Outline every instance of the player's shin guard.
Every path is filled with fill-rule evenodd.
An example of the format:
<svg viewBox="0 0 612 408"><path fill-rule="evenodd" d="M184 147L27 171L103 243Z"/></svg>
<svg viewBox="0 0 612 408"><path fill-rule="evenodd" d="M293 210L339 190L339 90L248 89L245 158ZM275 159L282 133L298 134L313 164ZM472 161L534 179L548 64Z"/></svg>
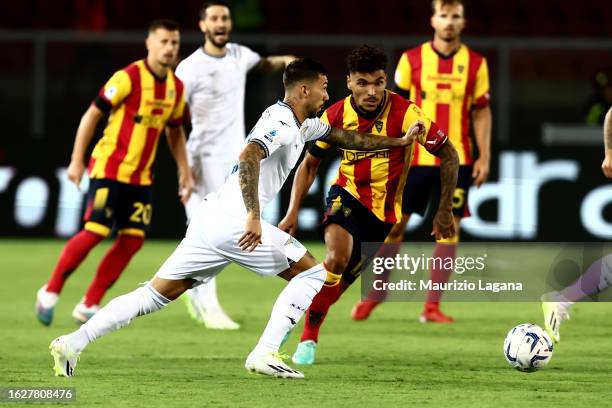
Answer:
<svg viewBox="0 0 612 408"><path fill-rule="evenodd" d="M453 270L444 266L448 263L444 261L448 258L455 259L458 239L454 237L449 239L437 241L433 255L434 260L430 274L430 278L433 284L447 283ZM425 305L425 309L437 309L443 292L438 290L430 290L427 295L427 300Z"/></svg>
<svg viewBox="0 0 612 408"><path fill-rule="evenodd" d="M280 294L275 303L268 323L260 339L256 348L263 352L277 352L283 339L287 333L293 329L309 306L324 284L326 273L321 263L297 275L291 280Z"/></svg>
<svg viewBox="0 0 612 408"><path fill-rule="evenodd" d="M68 335L68 339L73 349L79 353L90 343L97 339L130 323L133 318L151 313L160 310L169 304L170 300L164 297L151 286L148 284L127 294L118 297L112 300L76 331Z"/></svg>
<svg viewBox="0 0 612 408"><path fill-rule="evenodd" d="M61 291L65 282L70 275L81 263L87 256L91 249L104 239L103 236L86 230L82 230L67 242L61 254L50 279L47 284L46 291L59 294Z"/></svg>
<svg viewBox="0 0 612 408"><path fill-rule="evenodd" d="M143 237L130 235L120 234L113 245L108 251L102 260L97 270L97 272L85 295L83 303L88 307L99 304L105 294L119 277L133 256L143 246Z"/></svg>
<svg viewBox="0 0 612 408"><path fill-rule="evenodd" d="M330 271L326 269L326 278L325 283L318 294L315 297L306 313L304 327L300 342L311 340L317 342L320 328L332 304L336 302L342 293L340 286L340 280L342 276L334 274Z"/></svg>

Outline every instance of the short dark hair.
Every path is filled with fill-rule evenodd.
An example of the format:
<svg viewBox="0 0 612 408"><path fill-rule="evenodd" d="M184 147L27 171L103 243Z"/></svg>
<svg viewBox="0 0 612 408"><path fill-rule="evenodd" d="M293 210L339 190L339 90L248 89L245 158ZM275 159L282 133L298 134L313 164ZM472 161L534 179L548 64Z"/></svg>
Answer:
<svg viewBox="0 0 612 408"><path fill-rule="evenodd" d="M371 73L380 70L386 70L388 61L387 57L383 50L377 47L366 45L364 44L350 51L346 59L346 63L349 73L361 72L364 73Z"/></svg>
<svg viewBox="0 0 612 408"><path fill-rule="evenodd" d="M200 10L199 14L200 20L204 20L206 16L206 12L209 7L214 6L221 6L225 7L229 9L231 15L231 9L229 5L226 1L220 0L207 0L209 1L205 1Z"/></svg>
<svg viewBox="0 0 612 408"><path fill-rule="evenodd" d="M157 20L153 20L149 26L148 31L150 34L158 29L163 28L169 31L178 31L179 29L179 24L176 22L172 20L168 19L155 19Z"/></svg>
<svg viewBox="0 0 612 408"><path fill-rule="evenodd" d="M432 0L431 7L432 5L432 13L435 14L437 5L440 4L440 7L449 6L460 5L465 7L463 0Z"/></svg>
<svg viewBox="0 0 612 408"><path fill-rule="evenodd" d="M296 59L287 65L283 75L283 83L286 89L287 88L300 81L309 80L313 81L318 79L320 75L327 75L327 71L323 65L311 59Z"/></svg>

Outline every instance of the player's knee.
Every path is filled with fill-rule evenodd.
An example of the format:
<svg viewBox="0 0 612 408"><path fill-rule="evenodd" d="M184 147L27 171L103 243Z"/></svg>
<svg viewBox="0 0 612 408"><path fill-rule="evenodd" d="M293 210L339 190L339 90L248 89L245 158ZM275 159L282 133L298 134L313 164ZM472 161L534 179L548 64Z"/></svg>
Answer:
<svg viewBox="0 0 612 408"><path fill-rule="evenodd" d="M331 272L336 275L341 275L346 268L350 260L350 253L346 253L345 251L331 250L327 254L325 261L325 267Z"/></svg>

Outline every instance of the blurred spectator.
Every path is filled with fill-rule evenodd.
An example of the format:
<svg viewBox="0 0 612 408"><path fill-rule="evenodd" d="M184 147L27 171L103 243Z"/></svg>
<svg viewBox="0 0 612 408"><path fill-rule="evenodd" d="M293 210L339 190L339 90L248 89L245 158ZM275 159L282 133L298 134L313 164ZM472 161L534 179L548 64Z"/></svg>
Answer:
<svg viewBox="0 0 612 408"><path fill-rule="evenodd" d="M595 90L593 99L590 101L585 119L585 123L593 125L599 125L603 124L606 113L611 106L612 108L612 69L608 69L597 72L594 78L594 82Z"/></svg>

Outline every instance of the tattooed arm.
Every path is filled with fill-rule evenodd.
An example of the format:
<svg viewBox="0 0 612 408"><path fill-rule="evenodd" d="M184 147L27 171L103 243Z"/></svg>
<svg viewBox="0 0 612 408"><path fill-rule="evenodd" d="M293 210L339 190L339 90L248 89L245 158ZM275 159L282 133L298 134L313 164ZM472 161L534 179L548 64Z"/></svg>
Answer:
<svg viewBox="0 0 612 408"><path fill-rule="evenodd" d="M457 182L459 163L458 154L449 139L437 152L433 153L440 158L440 174L441 190L438 210L434 218L432 235L436 237L437 240L451 237L455 235L455 230L454 219L452 211L453 205L453 197Z"/></svg>
<svg viewBox="0 0 612 408"><path fill-rule="evenodd" d="M405 146L409 145L415 141L418 135L425 132L425 127L422 121L416 121L408 130L402 138L382 137L364 133L360 133L337 128L332 128L329 134L323 141L337 145L343 148L353 150L379 150Z"/></svg>
<svg viewBox="0 0 612 408"><path fill-rule="evenodd" d="M605 117L603 134L605 150L605 158L603 162L601 167L604 174L607 178L612 178L612 108L610 108L607 113Z"/></svg>
<svg viewBox="0 0 612 408"><path fill-rule="evenodd" d="M317 118L309 118L304 121L300 129L300 136L304 142L319 139L331 144L337 145L343 148L353 150L381 150L396 147L402 147L412 144L417 137L423 134L426 130L424 123L419 120L415 121L402 138L396 138L375 136L371 134L354 132L342 129L334 128Z"/></svg>
<svg viewBox="0 0 612 408"><path fill-rule="evenodd" d="M251 142L246 145L239 157L239 182L243 199L247 213L247 217L245 227L245 232L239 240L238 245L243 249L252 252L261 241L262 229L260 219L260 212L258 190L260 166L260 161L266 157L266 152L262 146L255 142Z"/></svg>

